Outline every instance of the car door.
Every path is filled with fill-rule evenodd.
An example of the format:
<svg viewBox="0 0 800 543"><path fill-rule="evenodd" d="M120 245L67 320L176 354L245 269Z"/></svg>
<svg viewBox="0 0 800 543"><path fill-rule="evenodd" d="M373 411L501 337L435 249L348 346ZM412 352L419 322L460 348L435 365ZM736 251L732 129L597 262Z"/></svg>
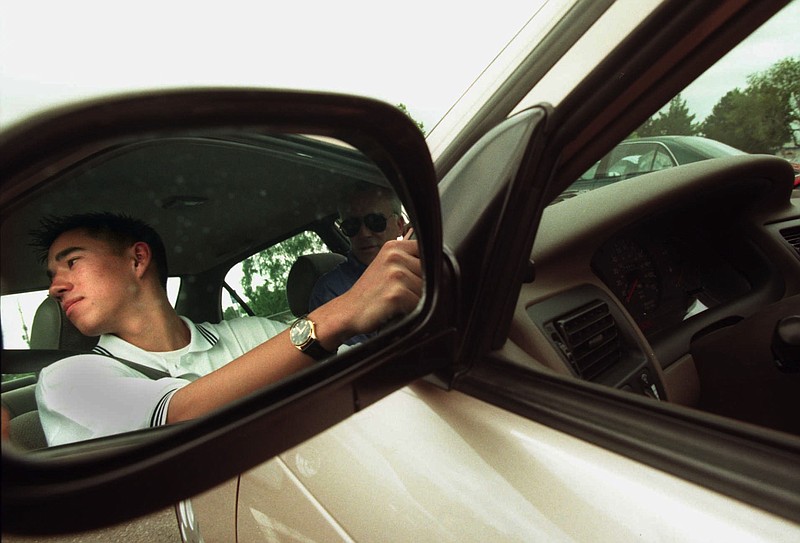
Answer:
<svg viewBox="0 0 800 543"><path fill-rule="evenodd" d="M533 140L520 160L521 168L495 200L481 196L488 203L481 218L473 222L475 229L464 233L458 218L449 217L464 206L457 194L456 181L446 177L441 184L446 246L452 246L462 265L464 296L473 312L465 321L459 360L465 369L454 380L453 387L504 409L580 437L619 454L795 521L798 481L791 463L783 464L783 459L797 459L797 436L772 432L677 409L670 405L617 394L609 388L573 387L578 383L560 378L561 368L554 366L532 372L537 360L516 349L542 354L547 350L537 343L543 339L528 333L531 322L543 314L546 306L536 304L531 292L542 288L541 299L550 298L560 316L581 305L553 295L582 287L571 283L572 270L570 230L583 212L575 198L559 203L573 211L556 224L560 231L541 230L543 224L552 227L555 223L539 221L548 212L543 208L616 141L620 141L653 112L643 104L664 104L707 65L709 55L720 54L784 5L751 4L738 13L728 12L725 24L677 3L664 3L608 58L551 112L544 106L537 113L546 119L542 141ZM684 59L667 44L687 28L699 29L711 25L718 29L717 35ZM613 189L606 192L611 197L594 204L612 211L620 194ZM652 57L639 49L644 43L663 52ZM799 310L795 296L784 299L789 312ZM788 282L797 280L796 261L791 264ZM762 470L763 465L783 465L769 474ZM788 170L776 161L775 165L785 178ZM792 204L781 220L793 217ZM601 235L603 224L598 223L592 233ZM787 187L779 189L788 202ZM480 242L467 242L472 235Z"/></svg>

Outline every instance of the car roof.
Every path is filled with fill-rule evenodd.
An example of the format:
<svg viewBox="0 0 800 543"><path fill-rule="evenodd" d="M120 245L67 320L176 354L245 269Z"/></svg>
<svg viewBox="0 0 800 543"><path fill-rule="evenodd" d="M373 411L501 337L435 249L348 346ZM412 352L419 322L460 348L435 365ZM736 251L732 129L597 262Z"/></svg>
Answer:
<svg viewBox="0 0 800 543"><path fill-rule="evenodd" d="M746 154L742 151L724 143L700 136L678 135L666 135L664 136L650 136L626 140L620 143L619 146L647 143L660 143L666 145L675 155L680 165L705 159Z"/></svg>
<svg viewBox="0 0 800 543"><path fill-rule="evenodd" d="M30 245L30 233L43 217L102 211L122 213L140 218L153 226L162 235L168 254L170 275L186 276L200 273L226 262L238 261L317 222L334 217L339 196L349 186L358 182L387 184L378 167L358 151L339 143L301 136L281 135L233 134L229 135L146 138L96 151L55 173L44 187L9 204L0 224L1 249L4 255L15 255L2 260L3 295L46 288L48 281L34 249Z"/></svg>

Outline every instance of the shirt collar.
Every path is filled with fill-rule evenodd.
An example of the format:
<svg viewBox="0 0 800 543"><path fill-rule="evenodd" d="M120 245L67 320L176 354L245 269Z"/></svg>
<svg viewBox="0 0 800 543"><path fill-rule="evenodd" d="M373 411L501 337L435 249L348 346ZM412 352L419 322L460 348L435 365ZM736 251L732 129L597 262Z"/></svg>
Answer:
<svg viewBox="0 0 800 543"><path fill-rule="evenodd" d="M219 340L219 336L209 327L194 323L185 317L179 316L187 325L190 332L190 341L188 345L176 351L153 353L144 350L112 334L105 334L101 335L97 345L92 350L93 352L113 357L131 358L130 354L149 355L159 357L170 358L176 355L180 356L192 352L200 352L210 350Z"/></svg>
<svg viewBox="0 0 800 543"><path fill-rule="evenodd" d="M348 264L361 273L368 267L364 264L356 258L352 251L349 251L347 254Z"/></svg>
<svg viewBox="0 0 800 543"><path fill-rule="evenodd" d="M219 336L209 327L199 324L195 324L185 317L181 317L187 325L191 333L190 348L191 352L208 350L215 345L219 340Z"/></svg>

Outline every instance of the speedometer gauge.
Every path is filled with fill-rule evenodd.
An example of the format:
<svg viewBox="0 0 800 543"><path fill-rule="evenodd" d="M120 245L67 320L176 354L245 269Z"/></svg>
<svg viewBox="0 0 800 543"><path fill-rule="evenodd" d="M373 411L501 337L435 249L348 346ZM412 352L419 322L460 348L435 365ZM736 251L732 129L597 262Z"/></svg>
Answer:
<svg viewBox="0 0 800 543"><path fill-rule="evenodd" d="M632 240L623 238L617 240L607 248L608 267L607 269L609 285L635 320L644 329L649 316L655 313L658 308L661 296L659 279L654 262L651 257L639 244Z"/></svg>

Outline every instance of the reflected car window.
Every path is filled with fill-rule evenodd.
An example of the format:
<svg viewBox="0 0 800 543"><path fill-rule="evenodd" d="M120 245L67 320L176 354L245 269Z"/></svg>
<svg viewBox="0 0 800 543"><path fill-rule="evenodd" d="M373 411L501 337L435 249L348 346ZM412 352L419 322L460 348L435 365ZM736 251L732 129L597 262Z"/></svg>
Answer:
<svg viewBox="0 0 800 543"><path fill-rule="evenodd" d="M354 190L393 192L386 177L369 157L342 141L290 134L218 133L138 139L77 155L76 162L55 173L42 190L20 197L2 210L2 298L4 349L29 349L27 371L3 375L4 393L15 389L14 416L37 411L42 421L45 412L32 384L16 380L40 376L38 388L56 394L62 377L73 379L62 363L56 372L51 359L30 348L30 330L54 325L33 318L38 306L45 300L50 280L38 252L31 245L31 234L45 218L106 213L143 220L161 236L166 254L168 300L190 331L189 351L162 349L147 350L109 333L80 344L83 365L104 356L95 376L79 381L96 391L100 374L117 374L181 388L284 331L300 314L290 312L286 280L298 256L319 253L346 252L349 243L335 226L340 198ZM132 417L143 388L129 387L122 402L115 393L108 404L75 411L101 423L89 432L77 431L60 438L57 420L69 420L74 428L90 428L89 423L63 415L46 428L49 444L62 444L165 424L165 416L154 423L147 403L144 417ZM74 350L71 336L80 336L81 314L86 326L93 326L97 304L79 293L48 304L61 314L52 333L47 332L47 350ZM76 243L69 242L59 258L47 262L51 276L55 269L83 269L93 249L102 236L79 231ZM203 365L183 365L189 353L201 353L227 341L224 360L208 356ZM104 316L103 326L127 310L115 304ZM69 397L95 398L89 389ZM149 244L152 254L158 253L157 245ZM59 412L54 403L47 411ZM254 314L253 320L238 318ZM110 335L115 343L103 342Z"/></svg>
<svg viewBox="0 0 800 543"><path fill-rule="evenodd" d="M47 290L38 290L38 291L16 294L3 295L0 299L0 309L2 328L3 349L30 349L30 329L36 310L47 295ZM177 299L181 281L179 277L169 277L167 283L167 293L169 301L174 307Z"/></svg>
<svg viewBox="0 0 800 543"><path fill-rule="evenodd" d="M296 318L290 309L287 294L287 278L296 259L302 255L318 253L328 250L318 235L312 232L303 232L255 254L234 266L225 277L226 288L222 298L223 319L231 319L251 315L267 317L288 323Z"/></svg>

